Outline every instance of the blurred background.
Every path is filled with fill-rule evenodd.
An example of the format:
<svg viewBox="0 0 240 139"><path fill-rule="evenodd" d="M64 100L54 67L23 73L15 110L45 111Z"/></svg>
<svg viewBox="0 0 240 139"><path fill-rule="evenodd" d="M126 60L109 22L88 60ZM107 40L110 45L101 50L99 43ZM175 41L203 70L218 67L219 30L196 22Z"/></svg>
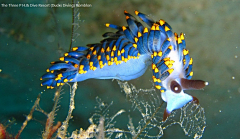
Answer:
<svg viewBox="0 0 240 139"><path fill-rule="evenodd" d="M155 20L163 19L170 24L174 32L180 33L181 32L185 33L186 46L190 55L193 59L193 79L201 79L209 82L209 85L203 90L193 90L186 92L197 97L205 111L207 122L203 138L214 138L223 139L240 137L239 102L240 98L240 19L240 0L154 0L150 1L138 0L127 1L127 0L106 1L88 0L80 0L81 4L91 4L93 7L83 7L79 8L79 28L75 32L80 34L75 39L72 46L84 46L91 43L97 43L103 39L102 34L114 30L105 27L105 23L110 23L118 25L126 25L125 17L122 11L126 10L134 16L134 10L137 10L148 15ZM55 89L49 90L40 86L41 81L39 79L50 65L50 62L55 61L67 51L71 40L72 8L43 8L3 7L2 4L41 3L36 0L2 0L0 4L0 97L0 122L6 126L9 133L15 135L20 128L25 118L29 113L39 93L43 92L41 96L40 107L47 112L51 111ZM86 129L89 125L88 119L93 114L97 96L107 103L114 102L113 114L122 109L129 109L131 105L126 98L125 94L121 90L116 81L108 80L97 80L91 79L79 83L75 98L76 108L73 113L73 119L71 123L70 131L81 128ZM39 112L34 112L33 119L27 126L22 133L21 138L41 138L41 134L44 129L46 120L46 116ZM63 121L67 115L69 99L69 87L65 85L61 94L59 113L56 121ZM146 73L141 77L130 82L138 88L153 88L151 68ZM186 136L179 125L174 125L165 130L162 138L191 138ZM40 2L53 4L62 3L71 3L70 0L61 1L55 0L47 0ZM134 115L130 116L134 119Z"/></svg>

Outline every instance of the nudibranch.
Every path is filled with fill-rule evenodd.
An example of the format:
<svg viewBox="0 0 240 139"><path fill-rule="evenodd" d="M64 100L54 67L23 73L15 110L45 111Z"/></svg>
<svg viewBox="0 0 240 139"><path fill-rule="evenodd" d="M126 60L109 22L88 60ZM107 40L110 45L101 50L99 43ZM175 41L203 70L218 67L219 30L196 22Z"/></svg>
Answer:
<svg viewBox="0 0 240 139"><path fill-rule="evenodd" d="M107 23L106 26L118 30L115 32L108 32L103 35L104 38L100 43L90 44L85 47L81 46L72 48L72 51L65 53L64 57L60 57L59 61L53 62L51 66L47 69L47 73L42 76L40 80L45 79L41 85L47 85L47 88L53 88L62 85L67 82L77 82L92 78L99 79L115 79L127 81L137 78L144 74L147 68L151 65L153 74L152 78L156 88L161 94L162 99L167 102L167 106L164 112L163 121L165 121L172 111L180 108L191 101L198 103L198 99L195 97L187 94L182 90L191 89L200 89L209 83L201 80L190 80L193 74L192 69L193 59L189 56L189 52L186 48L185 38L183 33L178 34L172 32L172 29L170 25L162 19L155 22L146 15L137 11L134 12L140 19L141 21L139 21L125 10L124 12L128 26L119 26ZM141 22L142 21L148 25L146 28Z"/></svg>

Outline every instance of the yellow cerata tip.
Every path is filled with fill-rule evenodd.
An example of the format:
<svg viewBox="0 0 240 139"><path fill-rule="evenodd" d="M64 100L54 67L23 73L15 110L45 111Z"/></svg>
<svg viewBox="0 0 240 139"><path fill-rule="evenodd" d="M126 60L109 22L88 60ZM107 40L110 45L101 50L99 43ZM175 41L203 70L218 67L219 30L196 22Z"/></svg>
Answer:
<svg viewBox="0 0 240 139"><path fill-rule="evenodd" d="M127 28L124 26L122 26L122 30L125 31Z"/></svg>
<svg viewBox="0 0 240 139"><path fill-rule="evenodd" d="M105 26L108 27L111 25L108 23L106 23Z"/></svg>
<svg viewBox="0 0 240 139"><path fill-rule="evenodd" d="M190 75L191 76L193 76L193 72L191 70Z"/></svg>
<svg viewBox="0 0 240 139"><path fill-rule="evenodd" d="M146 27L145 26L144 31L143 33L147 33L148 32L148 28Z"/></svg>
<svg viewBox="0 0 240 139"><path fill-rule="evenodd" d="M74 47L73 46L72 51L76 51L78 48L79 47Z"/></svg>
<svg viewBox="0 0 240 139"><path fill-rule="evenodd" d="M161 26L165 24L165 22L162 18L160 21L159 19L159 22Z"/></svg>
<svg viewBox="0 0 240 139"><path fill-rule="evenodd" d="M180 36L183 41L184 39L184 34L182 33L181 32Z"/></svg>
<svg viewBox="0 0 240 139"><path fill-rule="evenodd" d="M166 26L165 25L165 30L166 32L170 30L170 28Z"/></svg>
<svg viewBox="0 0 240 139"><path fill-rule="evenodd" d="M135 14L138 15L140 13L136 10L135 9Z"/></svg>
<svg viewBox="0 0 240 139"><path fill-rule="evenodd" d="M64 57L60 57L59 59L60 61L64 61Z"/></svg>
<svg viewBox="0 0 240 139"><path fill-rule="evenodd" d="M68 56L68 53L65 53L64 56Z"/></svg>

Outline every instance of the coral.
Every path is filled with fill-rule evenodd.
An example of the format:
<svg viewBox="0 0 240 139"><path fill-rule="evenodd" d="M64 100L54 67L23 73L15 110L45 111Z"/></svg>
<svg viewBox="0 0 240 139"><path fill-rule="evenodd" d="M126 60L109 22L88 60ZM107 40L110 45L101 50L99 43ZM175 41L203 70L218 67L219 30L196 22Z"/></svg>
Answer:
<svg viewBox="0 0 240 139"><path fill-rule="evenodd" d="M58 123L56 126L46 126L45 132L43 134L43 138L51 138L53 134L56 130L57 137L63 139L67 138L71 139L94 138L153 138L159 138L163 136L165 130L172 125L179 124L182 128L185 134L191 137L196 138L201 138L203 133L206 126L206 119L204 113L204 109L199 105L192 103L188 104L179 110L173 112L169 118L165 121L162 121L162 117L163 107L162 109L163 102L160 98L160 95L153 89L136 89L134 85L130 85L126 82L122 82L118 81L119 85L125 93L129 100L132 104L132 109L139 111L141 118L135 126L130 115L129 116L129 121L127 126L128 130L121 129L116 126L116 122L120 122L115 119L120 116L126 111L122 109L111 116L109 114L109 109L113 103L107 104L98 97L96 97L97 104L96 107L96 112L89 118L90 126L85 130L81 128L72 132L70 137L68 131L69 123L72 117L72 113L75 107L74 98L77 87L77 83L75 83L70 90L70 98L69 109L68 114L65 121L62 122L62 125ZM60 94L59 90L55 94L54 105L52 111L47 115L52 115L56 110L58 102L59 97L56 97L56 94ZM47 123L50 121L54 121L54 116L48 116ZM151 131L157 129L157 132ZM39 103L38 99L35 104Z"/></svg>

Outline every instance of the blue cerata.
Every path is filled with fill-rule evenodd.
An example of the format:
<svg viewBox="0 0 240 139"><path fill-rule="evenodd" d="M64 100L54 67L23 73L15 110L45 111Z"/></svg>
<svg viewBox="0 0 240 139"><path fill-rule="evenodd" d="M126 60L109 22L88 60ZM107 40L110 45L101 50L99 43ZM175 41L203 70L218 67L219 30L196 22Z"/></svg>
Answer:
<svg viewBox="0 0 240 139"><path fill-rule="evenodd" d="M164 122L173 110L181 108L187 103L191 101L198 103L198 99L195 97L184 93L183 90L190 89L200 89L206 86L208 83L201 80L190 80L193 74L192 69L193 59L189 56L189 52L186 48L186 45L183 32L178 37L177 33L173 33L170 25L162 19L156 22L155 22L146 15L137 11L134 12L140 19L148 25L148 27L145 26L130 14L126 10L124 12L128 26L119 26L107 23L106 26L118 30L114 33L110 32L103 34L104 39L100 43L90 44L85 47L76 47L72 48L72 51L65 53L64 57L60 57L60 61L52 62L52 66L47 69L47 73L40 78L46 80L42 82L42 86L47 85L47 88L53 88L62 85L67 82L77 82L92 78L99 79L115 79L127 81L137 78L144 74L147 68L151 65L153 74L152 79L155 84L155 88L159 90L162 98L167 104L163 117Z"/></svg>

